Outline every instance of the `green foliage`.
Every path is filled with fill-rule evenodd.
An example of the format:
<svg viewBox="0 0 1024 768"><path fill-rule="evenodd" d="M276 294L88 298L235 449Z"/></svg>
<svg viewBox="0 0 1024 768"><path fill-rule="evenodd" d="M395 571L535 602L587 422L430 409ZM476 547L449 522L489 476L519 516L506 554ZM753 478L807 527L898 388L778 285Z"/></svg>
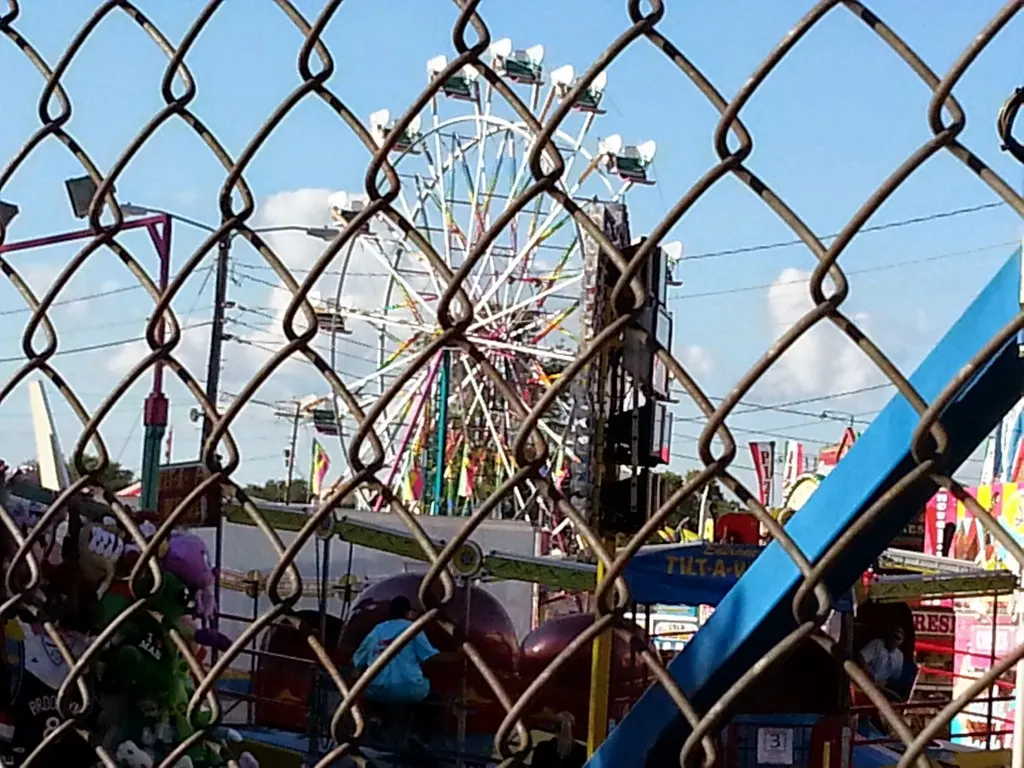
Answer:
<svg viewBox="0 0 1024 768"><path fill-rule="evenodd" d="M286 502L286 489L288 489L287 498L288 503L306 503L309 499L309 489L307 480L303 478L293 478L289 490L286 479L269 479L261 485L251 484L246 485L245 492L253 498L273 502L282 503Z"/></svg>
<svg viewBox="0 0 1024 768"><path fill-rule="evenodd" d="M99 482L109 491L115 493L131 485L137 480L133 471L122 466L119 462L111 460L98 477ZM93 455L85 454L83 462L87 470L91 471L100 465L99 458ZM72 480L77 480L80 476L73 462L69 459L67 461Z"/></svg>
<svg viewBox="0 0 1024 768"><path fill-rule="evenodd" d="M702 492L697 492L687 497L671 511L665 522L666 526L676 527L681 522L686 522L686 527L695 531L699 518ZM731 512L741 511L742 507L738 503L725 499L720 485L712 480L708 494L708 512L712 518ZM684 477L669 471L661 472L662 501L666 500L686 482L690 481L698 474L698 470L689 470Z"/></svg>

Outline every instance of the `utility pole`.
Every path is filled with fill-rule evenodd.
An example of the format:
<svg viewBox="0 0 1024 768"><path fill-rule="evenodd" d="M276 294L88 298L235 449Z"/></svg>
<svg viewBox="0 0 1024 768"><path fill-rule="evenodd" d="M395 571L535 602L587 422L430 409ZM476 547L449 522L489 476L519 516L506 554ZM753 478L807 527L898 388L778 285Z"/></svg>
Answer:
<svg viewBox="0 0 1024 768"><path fill-rule="evenodd" d="M292 417L292 429L290 445L288 457L288 469L284 497L284 503L289 506L291 502L291 488L294 474L295 458L298 430L301 412L301 404L298 400L294 402L295 408Z"/></svg>
<svg viewBox="0 0 1024 768"><path fill-rule="evenodd" d="M218 244L215 272L214 304L210 340L205 395L212 408L217 411L224 331L231 239L230 234L225 233ZM218 483L207 496L207 522L215 526L215 561L219 570L223 562L224 534L222 515L222 495ZM213 423L208 413L204 412L204 418L201 436L200 453L201 457L207 441L212 433ZM221 581L219 575L215 582L215 599L220 606ZM219 615L215 613L212 624L214 629L219 628ZM219 457L214 454L214 465L217 470L220 466Z"/></svg>
<svg viewBox="0 0 1024 768"><path fill-rule="evenodd" d="M214 304L211 326L210 341L205 394L208 401L216 410L219 391L219 385L225 322L226 298L228 282L231 240L230 235L225 235L218 244L217 258L215 272ZM207 414L203 422L201 451L212 432L213 423Z"/></svg>

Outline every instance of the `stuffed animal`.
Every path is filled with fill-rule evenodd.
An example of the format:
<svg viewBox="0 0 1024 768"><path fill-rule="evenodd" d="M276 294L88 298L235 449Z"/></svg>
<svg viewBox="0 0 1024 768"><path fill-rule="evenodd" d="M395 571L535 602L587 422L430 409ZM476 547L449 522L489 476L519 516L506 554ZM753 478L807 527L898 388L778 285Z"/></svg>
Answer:
<svg viewBox="0 0 1024 768"><path fill-rule="evenodd" d="M174 531L169 539L166 553L160 558L160 565L165 571L175 574L191 591L194 601L193 615L205 620L211 619L217 611L214 596L214 588L216 580L216 570L211 566L205 542L198 536L192 533L183 531Z"/></svg>
<svg viewBox="0 0 1024 768"><path fill-rule="evenodd" d="M200 709L194 726L187 716L188 705L195 691L189 666L169 634L175 628L186 640L206 642L224 647L231 640L210 630L194 630L188 614L201 612L212 614L213 572L209 565L201 539L190 534L174 534L160 563L163 571L161 587L148 601L147 610L138 612L125 626L112 646L103 681L104 693L128 701L126 716L110 726L119 728L117 741L137 745L157 763L167 756L174 747L211 722L211 713ZM187 751L188 768L203 768L223 764L226 745L234 733L218 729L208 738L200 741ZM132 603L124 584L116 583L101 600L101 629ZM197 592L210 590L208 600L197 599Z"/></svg>

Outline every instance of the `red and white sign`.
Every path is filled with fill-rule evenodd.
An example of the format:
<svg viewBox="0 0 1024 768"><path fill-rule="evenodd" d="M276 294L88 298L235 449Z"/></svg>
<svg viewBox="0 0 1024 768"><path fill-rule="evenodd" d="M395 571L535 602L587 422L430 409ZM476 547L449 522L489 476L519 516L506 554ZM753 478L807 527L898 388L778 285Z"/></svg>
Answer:
<svg viewBox="0 0 1024 768"><path fill-rule="evenodd" d="M955 634L956 621L954 613L950 611L913 611L913 619L916 636L941 637L951 637Z"/></svg>
<svg viewBox="0 0 1024 768"><path fill-rule="evenodd" d="M785 446L785 460L782 480L784 498L791 491L797 480L804 472L805 462L804 447L801 442L793 441L786 441Z"/></svg>
<svg viewBox="0 0 1024 768"><path fill-rule="evenodd" d="M823 477L828 475L851 448L858 436L851 427L847 427L844 431L843 435L839 443L823 448L819 455L817 468L816 472Z"/></svg>
<svg viewBox="0 0 1024 768"><path fill-rule="evenodd" d="M770 504L772 497L775 457L775 441L769 442L751 442L749 445L759 486L759 500L762 505Z"/></svg>

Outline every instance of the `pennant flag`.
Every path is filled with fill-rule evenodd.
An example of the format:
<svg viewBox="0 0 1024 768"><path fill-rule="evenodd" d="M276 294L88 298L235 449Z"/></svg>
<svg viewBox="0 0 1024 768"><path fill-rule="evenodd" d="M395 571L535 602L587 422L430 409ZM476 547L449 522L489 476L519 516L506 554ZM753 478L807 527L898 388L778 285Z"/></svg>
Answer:
<svg viewBox="0 0 1024 768"><path fill-rule="evenodd" d="M846 427L839 443L823 448L819 456L816 473L823 477L827 476L850 449L858 437L858 434L850 427Z"/></svg>
<svg viewBox="0 0 1024 768"><path fill-rule="evenodd" d="M458 496L462 498L468 498L472 496L473 490L473 483L475 472L471 465L468 446L468 441L464 446L457 492Z"/></svg>
<svg viewBox="0 0 1024 768"><path fill-rule="evenodd" d="M787 440L785 444L785 461L783 475L783 498L787 497L797 479L804 471L805 462L804 453L804 445L800 442Z"/></svg>
<svg viewBox="0 0 1024 768"><path fill-rule="evenodd" d="M312 445L312 457L310 489L312 497L319 497L322 491L324 481L330 466L330 459L327 453L323 447L318 441L314 439Z"/></svg>
<svg viewBox="0 0 1024 768"><path fill-rule="evenodd" d="M1005 483L1018 481L1018 475L1021 469L1022 459L1021 453L1024 446L1024 400L1022 400L1005 416L996 433L996 440L1000 443L996 447L994 481Z"/></svg>
<svg viewBox="0 0 1024 768"><path fill-rule="evenodd" d="M762 505L770 504L772 497L774 474L775 450L775 441L768 442L750 442L749 446L753 460L755 472L758 481L759 495L759 500Z"/></svg>

